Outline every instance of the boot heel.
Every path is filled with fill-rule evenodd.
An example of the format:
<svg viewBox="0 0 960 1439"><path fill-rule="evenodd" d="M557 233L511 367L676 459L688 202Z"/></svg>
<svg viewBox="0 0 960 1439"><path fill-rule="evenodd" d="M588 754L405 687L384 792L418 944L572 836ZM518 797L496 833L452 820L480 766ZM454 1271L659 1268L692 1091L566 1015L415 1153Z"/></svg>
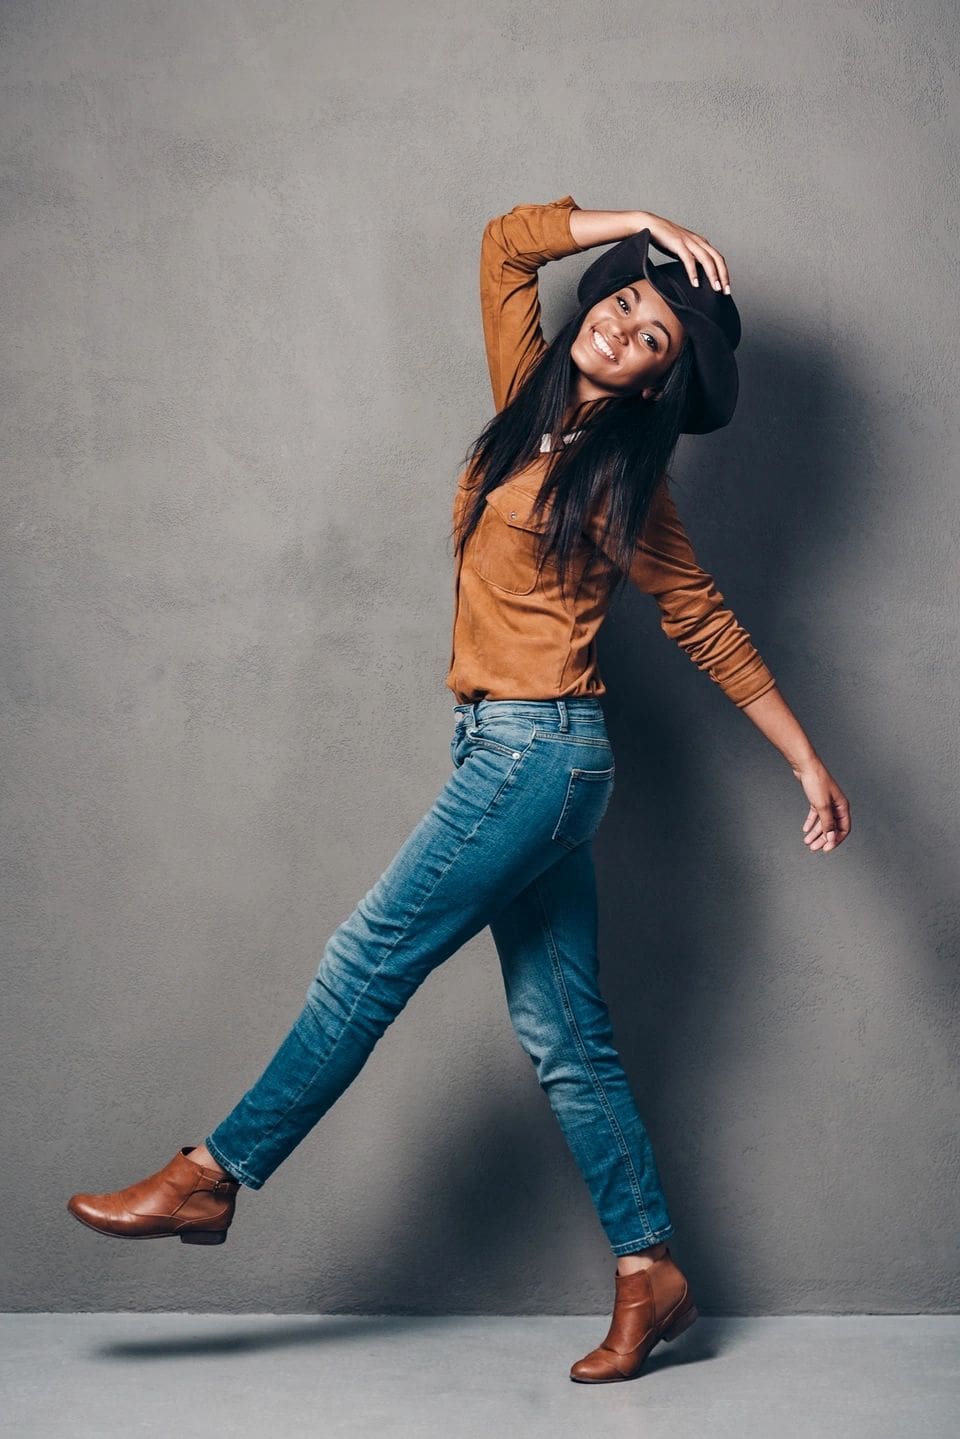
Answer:
<svg viewBox="0 0 960 1439"><path fill-rule="evenodd" d="M699 1317L696 1305L692 1303L682 1312L663 1333L661 1337L668 1342L673 1341Z"/></svg>
<svg viewBox="0 0 960 1439"><path fill-rule="evenodd" d="M189 1244L210 1245L216 1245L225 1242L227 1235L227 1230L214 1231L186 1230L179 1234L181 1242Z"/></svg>

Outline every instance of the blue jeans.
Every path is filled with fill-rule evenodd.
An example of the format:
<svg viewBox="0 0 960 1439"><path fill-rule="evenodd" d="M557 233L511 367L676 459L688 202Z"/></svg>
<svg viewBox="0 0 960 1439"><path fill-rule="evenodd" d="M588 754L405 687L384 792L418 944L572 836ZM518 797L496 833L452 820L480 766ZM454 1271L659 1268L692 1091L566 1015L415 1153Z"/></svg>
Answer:
<svg viewBox="0 0 960 1439"><path fill-rule="evenodd" d="M659 1242L673 1233L651 1145L613 1042L609 1013L598 984L597 901L591 844L613 791L615 762L598 698L581 695L564 700L497 700L455 705L456 727L451 743L452 772L435 801L381 876L329 939L301 1013L260 1078L205 1140L210 1152L235 1179L256 1190L354 1080L380 1036L432 970L489 924L498 953L512 1022L586 1183L614 1255L626 1254Z"/></svg>

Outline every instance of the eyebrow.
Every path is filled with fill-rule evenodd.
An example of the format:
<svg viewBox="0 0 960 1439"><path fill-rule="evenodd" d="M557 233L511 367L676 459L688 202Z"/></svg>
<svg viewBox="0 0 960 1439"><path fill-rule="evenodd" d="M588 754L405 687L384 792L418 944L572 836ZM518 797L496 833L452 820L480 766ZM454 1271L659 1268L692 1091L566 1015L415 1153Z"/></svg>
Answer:
<svg viewBox="0 0 960 1439"><path fill-rule="evenodd" d="M660 327L666 337L667 343L668 352L673 342L669 332L660 320L653 320L649 324ZM635 287L631 284L626 287L632 294L637 304L640 305L640 296Z"/></svg>

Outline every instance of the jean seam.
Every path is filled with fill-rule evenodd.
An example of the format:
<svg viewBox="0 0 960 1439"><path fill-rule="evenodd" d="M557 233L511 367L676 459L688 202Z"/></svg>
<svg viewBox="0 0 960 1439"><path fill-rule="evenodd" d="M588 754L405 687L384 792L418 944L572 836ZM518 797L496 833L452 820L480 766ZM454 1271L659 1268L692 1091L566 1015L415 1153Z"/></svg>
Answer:
<svg viewBox="0 0 960 1439"><path fill-rule="evenodd" d="M559 731L547 730L543 729L538 726L535 731L534 738L542 738L566 744L578 744L587 746L612 749L609 740L595 737L568 733L563 735Z"/></svg>
<svg viewBox="0 0 960 1439"><path fill-rule="evenodd" d="M654 1245L668 1238L676 1232L672 1223L665 1228L655 1231L639 1240L625 1241L610 1246L615 1255L625 1254Z"/></svg>
<svg viewBox="0 0 960 1439"><path fill-rule="evenodd" d="M262 1182L251 1175L245 1170L244 1166L228 1159L215 1143L211 1142L211 1137L207 1136L204 1143L209 1152L232 1177L250 1187L255 1188L261 1187Z"/></svg>
<svg viewBox="0 0 960 1439"><path fill-rule="evenodd" d="M286 1116L309 1088L322 1068L329 1063L348 1028L358 1006L373 982L398 945L407 935L428 901L461 855L495 805L522 762L523 755L513 764L496 792L470 832L466 835L430 890L426 893L402 934L397 936L390 948L372 972L354 1002L333 1044L314 1068L269 1131L258 1137L257 1142L242 1161L242 1166L246 1166L257 1151L273 1134Z"/></svg>
<svg viewBox="0 0 960 1439"><path fill-rule="evenodd" d="M486 748L503 756L512 758L517 754L516 750L507 747L501 743L468 731L468 737L474 747ZM525 747L529 748L532 739ZM526 749L521 752L526 753Z"/></svg>
<svg viewBox="0 0 960 1439"><path fill-rule="evenodd" d="M542 925L551 956L551 965L562 1002L564 1014L585 1068L590 1078L615 1138L621 1158L624 1162L640 1220L644 1224L647 1235L652 1234L642 1197L642 1193L627 1143L620 1124L591 1062L578 1027L563 976L557 949L539 882L535 879L534 888L542 918ZM657 1242L647 1237L646 1244Z"/></svg>

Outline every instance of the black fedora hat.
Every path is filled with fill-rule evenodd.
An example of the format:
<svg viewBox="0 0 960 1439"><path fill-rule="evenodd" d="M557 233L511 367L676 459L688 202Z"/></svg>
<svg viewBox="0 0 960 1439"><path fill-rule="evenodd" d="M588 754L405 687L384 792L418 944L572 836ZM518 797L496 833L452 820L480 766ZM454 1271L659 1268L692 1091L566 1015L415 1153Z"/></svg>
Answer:
<svg viewBox="0 0 960 1439"><path fill-rule="evenodd" d="M694 363L681 426L682 433L705 434L729 424L736 406L739 386L738 369L734 353L741 336L740 316L732 297L714 289L704 272L700 285L692 286L683 263L678 259L656 266L649 258L650 230L646 228L608 248L585 270L578 283L577 295L581 305L594 305L630 281L643 277L657 290L683 324L692 346Z"/></svg>

